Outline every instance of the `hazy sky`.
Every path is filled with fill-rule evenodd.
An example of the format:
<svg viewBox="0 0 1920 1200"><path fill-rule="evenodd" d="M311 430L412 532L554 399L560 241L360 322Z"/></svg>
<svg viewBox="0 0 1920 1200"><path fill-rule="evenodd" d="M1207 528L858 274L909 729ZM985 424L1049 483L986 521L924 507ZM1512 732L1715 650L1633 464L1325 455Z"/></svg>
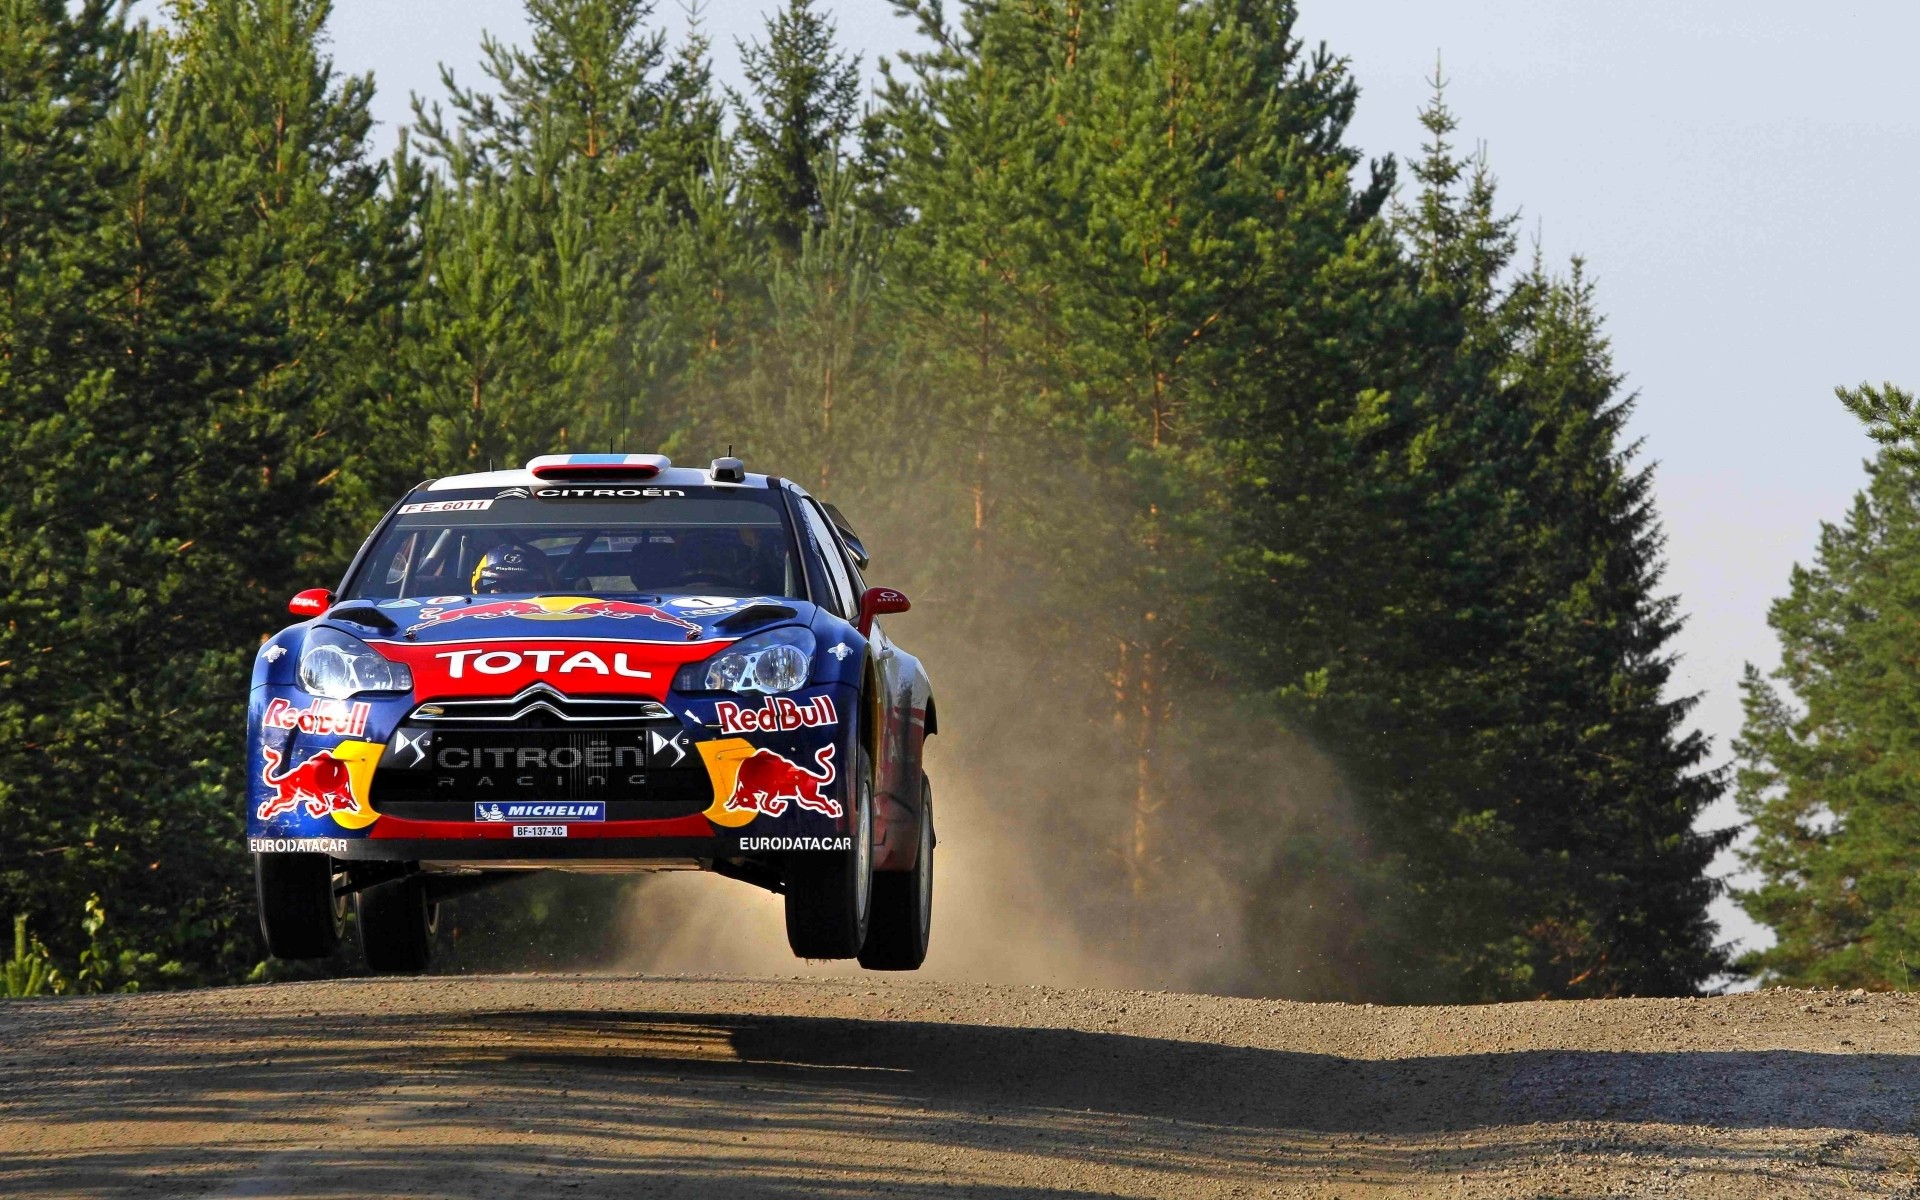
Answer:
<svg viewBox="0 0 1920 1200"><path fill-rule="evenodd" d="M1658 501L1669 537L1669 584L1691 617L1680 640L1682 689L1704 694L1697 718L1724 762L1741 719L1737 683L1743 663L1777 661L1765 614L1794 561L1808 558L1820 520L1837 518L1863 478L1859 465L1872 447L1830 393L1835 385L1873 379L1920 385L1914 280L1920 270L1913 201L1920 192L1920 79L1909 59L1920 38L1920 4L1739 0L1302 0L1301 35L1350 58L1364 93L1352 137L1371 155L1415 153L1422 137L1415 118L1441 54L1464 144L1484 143L1507 206L1519 208L1555 263L1579 253L1589 261L1620 365L1641 397L1633 429L1658 467ZM513 40L525 30L518 0L336 0L334 55L341 70L375 71L382 146L408 117L407 94L438 95L437 63L476 85L480 30ZM882 0L829 1L846 45L873 60L911 43L914 31ZM703 15L722 81L739 82L734 39L755 36L767 2L714 0ZM1724 902L1718 910L1730 936L1750 937L1754 927ZM1718 826L1738 819L1730 803L1709 817ZM670 1L661 10L677 31L685 19Z"/></svg>

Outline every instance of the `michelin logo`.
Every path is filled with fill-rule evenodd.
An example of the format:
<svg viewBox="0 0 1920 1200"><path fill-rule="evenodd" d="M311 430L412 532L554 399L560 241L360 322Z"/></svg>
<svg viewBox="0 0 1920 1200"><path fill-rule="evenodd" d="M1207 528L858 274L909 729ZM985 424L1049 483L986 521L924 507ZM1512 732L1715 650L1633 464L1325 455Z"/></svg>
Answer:
<svg viewBox="0 0 1920 1200"><path fill-rule="evenodd" d="M536 821L603 821L607 818L605 802L476 802L474 820L478 822L497 823Z"/></svg>

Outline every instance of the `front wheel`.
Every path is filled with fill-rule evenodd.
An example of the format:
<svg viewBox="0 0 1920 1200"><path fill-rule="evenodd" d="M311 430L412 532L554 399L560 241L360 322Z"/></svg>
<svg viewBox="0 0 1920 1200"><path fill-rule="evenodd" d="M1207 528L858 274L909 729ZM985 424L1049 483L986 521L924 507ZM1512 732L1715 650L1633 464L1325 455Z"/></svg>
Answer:
<svg viewBox="0 0 1920 1200"><path fill-rule="evenodd" d="M419 974L430 962L438 918L438 905L429 902L423 877L413 875L367 887L355 894L357 921L364 959L369 970L376 974Z"/></svg>
<svg viewBox="0 0 1920 1200"><path fill-rule="evenodd" d="M875 970L916 970L923 964L929 947L933 880L933 863L935 843L930 784L923 774L922 787L923 796L915 866L909 871L883 871L875 873L868 932L858 960L863 967Z"/></svg>
<svg viewBox="0 0 1920 1200"><path fill-rule="evenodd" d="M796 853L788 858L785 873L785 919L790 948L796 956L811 959L840 959L857 957L866 937L872 888L872 787L870 758L863 748L856 751L852 786L847 789L852 816L851 845L847 851Z"/></svg>
<svg viewBox="0 0 1920 1200"><path fill-rule="evenodd" d="M332 861L325 853L254 854L256 891L262 932L269 954L282 959L316 959L329 957L338 947L344 927L345 899L336 895Z"/></svg>

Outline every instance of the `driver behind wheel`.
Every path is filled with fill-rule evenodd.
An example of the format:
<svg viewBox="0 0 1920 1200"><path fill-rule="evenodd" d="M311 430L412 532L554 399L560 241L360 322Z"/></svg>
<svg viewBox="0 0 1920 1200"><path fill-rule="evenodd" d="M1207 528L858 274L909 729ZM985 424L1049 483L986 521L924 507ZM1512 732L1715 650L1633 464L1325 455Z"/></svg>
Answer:
<svg viewBox="0 0 1920 1200"><path fill-rule="evenodd" d="M680 586L711 586L738 589L746 583L751 571L751 551L742 543L738 530L692 529L682 535L679 546Z"/></svg>
<svg viewBox="0 0 1920 1200"><path fill-rule="evenodd" d="M471 585L473 594L480 595L542 592L552 590L555 586L549 561L544 553L521 544L508 542L494 548L482 556L473 573Z"/></svg>
<svg viewBox="0 0 1920 1200"><path fill-rule="evenodd" d="M672 535L663 529L638 533L631 548L622 556L624 570L629 580L629 590L635 593L650 593L659 591L678 576L678 547Z"/></svg>

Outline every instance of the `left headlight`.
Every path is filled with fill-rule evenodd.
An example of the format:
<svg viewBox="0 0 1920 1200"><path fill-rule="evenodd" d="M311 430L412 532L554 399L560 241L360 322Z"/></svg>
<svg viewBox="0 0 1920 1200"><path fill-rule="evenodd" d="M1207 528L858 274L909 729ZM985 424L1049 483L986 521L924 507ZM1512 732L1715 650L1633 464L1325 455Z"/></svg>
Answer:
<svg viewBox="0 0 1920 1200"><path fill-rule="evenodd" d="M405 664L386 659L361 640L336 630L323 627L309 631L299 667L299 682L304 689L317 696L341 700L366 692L407 692L414 686L410 670Z"/></svg>
<svg viewBox="0 0 1920 1200"><path fill-rule="evenodd" d="M685 665L675 674L674 689L683 692L712 691L774 693L795 691L806 685L816 642L810 631L800 626L786 626L745 638L705 661Z"/></svg>

